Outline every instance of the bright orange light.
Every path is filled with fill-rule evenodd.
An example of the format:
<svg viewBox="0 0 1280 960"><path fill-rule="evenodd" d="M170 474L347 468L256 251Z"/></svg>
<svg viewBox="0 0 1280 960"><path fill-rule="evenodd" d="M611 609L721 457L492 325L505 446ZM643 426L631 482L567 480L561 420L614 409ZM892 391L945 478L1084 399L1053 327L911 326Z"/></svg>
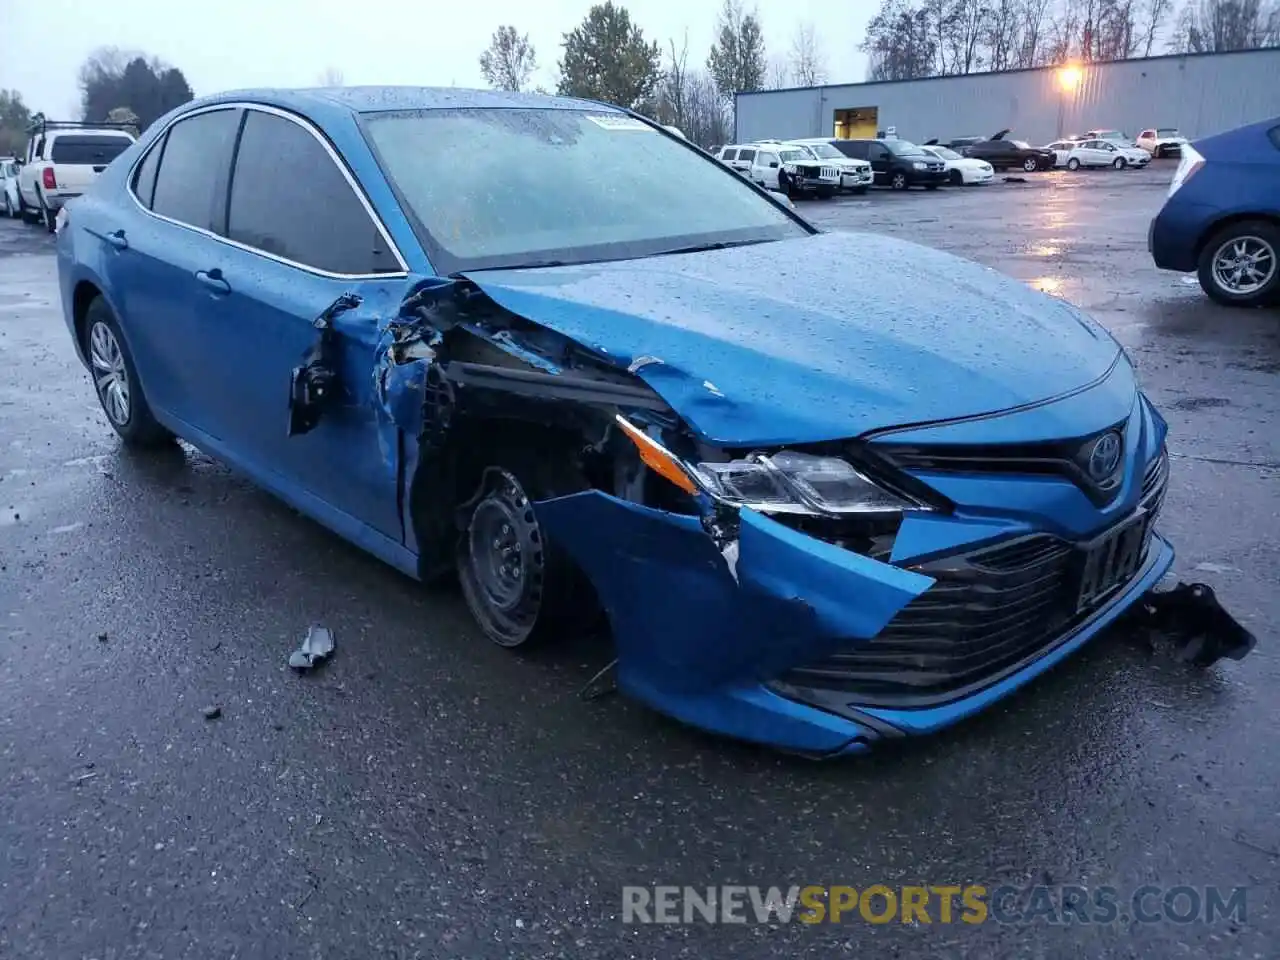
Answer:
<svg viewBox="0 0 1280 960"><path fill-rule="evenodd" d="M1082 70L1078 67L1069 65L1059 69L1057 76L1059 85L1064 92L1071 92L1077 89L1082 79Z"/></svg>

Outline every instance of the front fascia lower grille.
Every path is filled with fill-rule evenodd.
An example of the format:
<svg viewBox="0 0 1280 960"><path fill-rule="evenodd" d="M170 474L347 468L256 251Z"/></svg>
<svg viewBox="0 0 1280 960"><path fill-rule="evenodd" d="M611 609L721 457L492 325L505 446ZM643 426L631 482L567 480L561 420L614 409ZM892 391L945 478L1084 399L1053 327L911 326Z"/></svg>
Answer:
<svg viewBox="0 0 1280 960"><path fill-rule="evenodd" d="M882 632L870 640L853 643L847 650L779 677L775 689L787 696L796 688L845 692L848 699L864 706L920 707L950 701L997 681L1065 639L1115 594L1107 593L1093 609L1076 610L1083 550L1069 542L1047 534L1033 534L922 564L913 568L935 578L936 584L901 610ZM1163 503L1169 475L1167 454L1163 450L1145 469L1139 507L1156 517Z"/></svg>

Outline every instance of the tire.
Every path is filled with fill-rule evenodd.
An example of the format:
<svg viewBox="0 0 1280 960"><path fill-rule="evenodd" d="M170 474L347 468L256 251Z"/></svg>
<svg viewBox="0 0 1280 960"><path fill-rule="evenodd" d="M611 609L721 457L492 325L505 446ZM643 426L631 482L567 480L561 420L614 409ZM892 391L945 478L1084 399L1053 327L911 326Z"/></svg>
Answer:
<svg viewBox="0 0 1280 960"><path fill-rule="evenodd" d="M1079 159L1072 157L1074 158L1069 158L1066 165L1068 170L1074 171L1079 170L1081 165Z"/></svg>
<svg viewBox="0 0 1280 960"><path fill-rule="evenodd" d="M141 388L132 358L115 316L103 298L97 296L87 309L83 326L83 348L97 396L109 423L127 447L152 448L172 443L173 434L156 421ZM113 388L123 383L123 394Z"/></svg>
<svg viewBox="0 0 1280 960"><path fill-rule="evenodd" d="M39 222L39 217L38 212L26 206L25 202L19 193L19 215L23 222L27 224L34 224Z"/></svg>
<svg viewBox="0 0 1280 960"><path fill-rule="evenodd" d="M1280 225L1272 221L1249 220L1231 224L1213 235L1201 251L1197 271L1200 284L1205 293L1216 302L1231 306L1258 306L1280 302ZM1262 253L1263 261L1254 260L1254 265L1263 269L1265 276L1247 290L1233 290L1215 266L1222 255L1233 256L1242 242L1246 253Z"/></svg>
<svg viewBox="0 0 1280 960"><path fill-rule="evenodd" d="M949 177L949 181L952 186L963 186L964 182L963 173L959 170L951 170Z"/></svg>
<svg viewBox="0 0 1280 960"><path fill-rule="evenodd" d="M18 215L14 208L6 190L4 197L5 214L6 218L14 218Z"/></svg>
<svg viewBox="0 0 1280 960"><path fill-rule="evenodd" d="M829 188L820 188L817 193L818 199L829 200L835 196L836 190Z"/></svg>
<svg viewBox="0 0 1280 960"><path fill-rule="evenodd" d="M1128 166L1126 159L1122 157L1117 157L1112 165L1117 170L1122 170Z"/></svg>
<svg viewBox="0 0 1280 960"><path fill-rule="evenodd" d="M41 199L40 220L48 233L52 234L56 232L56 218L57 212L47 206L42 195Z"/></svg>
<svg viewBox="0 0 1280 960"><path fill-rule="evenodd" d="M891 174L890 179L890 185L893 190L898 191L907 190L909 186L905 173L900 171Z"/></svg>
<svg viewBox="0 0 1280 960"><path fill-rule="evenodd" d="M584 578L565 554L545 538L532 505L533 501L577 492L588 486L565 457L555 457L555 448L539 450L532 445L514 444L497 456L503 463L486 469L479 493L465 508L465 519L454 557L464 599L476 623L491 641L505 648L530 647L546 640L550 634L582 619L587 612L596 610L594 602L584 602Z"/></svg>
<svg viewBox="0 0 1280 960"><path fill-rule="evenodd" d="M1039 163L1037 159L1033 157L1027 157L1022 164L1022 169L1027 172L1035 172L1039 167Z"/></svg>

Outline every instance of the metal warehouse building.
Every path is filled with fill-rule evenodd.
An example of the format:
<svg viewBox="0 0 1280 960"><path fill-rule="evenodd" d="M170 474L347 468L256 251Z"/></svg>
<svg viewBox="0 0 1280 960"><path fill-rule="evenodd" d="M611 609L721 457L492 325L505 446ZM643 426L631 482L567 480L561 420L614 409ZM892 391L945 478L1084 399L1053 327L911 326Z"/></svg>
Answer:
<svg viewBox="0 0 1280 960"><path fill-rule="evenodd" d="M773 138L787 139L814 136L869 137L892 126L898 136L916 141L990 135L1003 128L1012 129L1012 137L1039 144L1091 129L1120 129L1132 136L1149 127L1176 127L1192 139L1280 115L1280 48L1216 54L1192 54L992 73L742 93L736 96L736 142Z"/></svg>

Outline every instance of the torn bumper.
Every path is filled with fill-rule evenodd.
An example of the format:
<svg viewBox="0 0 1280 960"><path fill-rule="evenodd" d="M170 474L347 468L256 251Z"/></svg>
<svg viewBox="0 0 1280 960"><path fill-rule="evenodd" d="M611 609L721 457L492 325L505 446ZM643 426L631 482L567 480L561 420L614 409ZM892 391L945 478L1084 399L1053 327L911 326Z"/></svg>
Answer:
<svg viewBox="0 0 1280 960"><path fill-rule="evenodd" d="M591 580L612 624L617 654L618 689L677 719L710 731L815 756L860 751L883 739L935 731L980 710L1056 664L1108 625L1153 585L1172 565L1173 549L1157 535L1137 573L1101 607L992 682L923 708L897 709L869 705L855 694L790 683L792 672L866 644L935 583L933 577L871 559L807 536L751 510L742 510L737 552L720 550L697 517L668 513L591 491L536 504L544 530L572 555Z"/></svg>

